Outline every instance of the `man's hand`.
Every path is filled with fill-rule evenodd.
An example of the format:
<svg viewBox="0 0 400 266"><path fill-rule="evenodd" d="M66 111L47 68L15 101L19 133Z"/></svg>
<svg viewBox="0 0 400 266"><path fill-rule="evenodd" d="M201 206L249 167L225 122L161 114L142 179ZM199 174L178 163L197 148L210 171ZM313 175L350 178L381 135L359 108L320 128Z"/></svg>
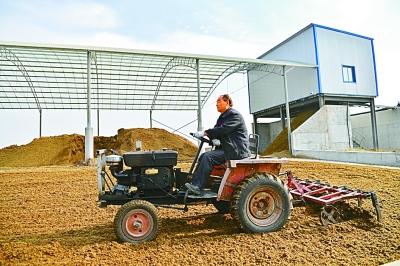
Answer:
<svg viewBox="0 0 400 266"><path fill-rule="evenodd" d="M220 146L221 144L220 140L218 139L213 139L212 141L212 145L215 146Z"/></svg>
<svg viewBox="0 0 400 266"><path fill-rule="evenodd" d="M203 131L198 131L200 132L193 133L193 135L194 137L199 138L204 137L204 135L205 135Z"/></svg>

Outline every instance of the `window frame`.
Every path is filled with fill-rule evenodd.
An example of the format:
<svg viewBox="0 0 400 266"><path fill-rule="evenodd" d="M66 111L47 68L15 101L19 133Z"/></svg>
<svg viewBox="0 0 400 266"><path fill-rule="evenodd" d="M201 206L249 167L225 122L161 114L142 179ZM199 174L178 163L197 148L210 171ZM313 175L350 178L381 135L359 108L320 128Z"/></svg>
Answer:
<svg viewBox="0 0 400 266"><path fill-rule="evenodd" d="M342 65L342 79L344 83L356 83L356 79L355 66L347 65Z"/></svg>

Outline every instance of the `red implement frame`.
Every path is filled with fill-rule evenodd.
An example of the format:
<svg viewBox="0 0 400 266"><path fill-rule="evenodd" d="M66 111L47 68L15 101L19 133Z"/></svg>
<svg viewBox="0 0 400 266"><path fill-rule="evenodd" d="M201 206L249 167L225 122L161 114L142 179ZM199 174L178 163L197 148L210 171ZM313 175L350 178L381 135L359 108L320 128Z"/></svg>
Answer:
<svg viewBox="0 0 400 266"><path fill-rule="evenodd" d="M289 188L290 192L294 199L299 199L305 203L308 201L324 205L321 212L321 221L323 225L327 225L329 221L333 223L336 223L340 221L340 215L334 204L338 202L350 199L358 199L358 204L361 208L362 199L371 199L376 211L378 221L381 222L381 214L380 207L375 191L364 192L359 188L355 190L349 189L345 186L336 187L338 186L331 187L329 183L321 184L319 180L313 181L307 180L302 180L294 177L291 171L287 171L279 175L287 175L287 185Z"/></svg>

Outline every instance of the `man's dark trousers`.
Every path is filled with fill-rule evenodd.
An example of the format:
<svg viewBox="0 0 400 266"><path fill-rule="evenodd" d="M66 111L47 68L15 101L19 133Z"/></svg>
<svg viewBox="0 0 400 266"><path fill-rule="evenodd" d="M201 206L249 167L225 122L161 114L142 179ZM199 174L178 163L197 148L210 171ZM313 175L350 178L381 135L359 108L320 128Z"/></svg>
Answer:
<svg viewBox="0 0 400 266"><path fill-rule="evenodd" d="M226 160L225 161L224 151L221 149L216 149L218 150L214 150L206 152L200 155L199 162L192 180L191 182L192 184L197 186L202 189L205 187L209 178L213 168L215 165L219 165L224 164Z"/></svg>

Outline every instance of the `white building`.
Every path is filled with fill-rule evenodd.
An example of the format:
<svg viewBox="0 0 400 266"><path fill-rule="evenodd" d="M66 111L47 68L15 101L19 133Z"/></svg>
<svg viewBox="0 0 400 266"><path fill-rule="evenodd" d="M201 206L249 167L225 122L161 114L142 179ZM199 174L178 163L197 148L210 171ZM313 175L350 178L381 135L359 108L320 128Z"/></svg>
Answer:
<svg viewBox="0 0 400 266"><path fill-rule="evenodd" d="M318 112L318 121L326 121L331 127L314 128L317 122L308 124L314 125L313 134L320 137L312 140L314 147L325 147L325 149L345 149L352 146L352 137L351 124L343 121L349 121L349 116L348 108L352 106L369 106L371 111L370 127L374 147L378 148L377 130L376 126L374 98L378 96L378 89L373 39L371 38L315 24L311 24L306 27L262 55L258 59L290 61L317 65L315 68L284 67L269 72L254 70L248 72L250 111L253 115L255 123L255 132L260 134L260 150L265 149L273 140L267 138L268 125L257 123L260 118L280 118L284 128L286 116L293 118L305 109L314 108L320 109L326 105L340 105L348 111L338 111L342 117L334 116L325 116ZM291 135L289 130L289 139L294 143L288 143L291 150L296 148L296 137ZM327 144L315 145L315 141L338 142ZM339 119L342 126L336 127L334 119ZM346 139L332 139L332 135L339 135ZM302 133L306 130L303 126Z"/></svg>

